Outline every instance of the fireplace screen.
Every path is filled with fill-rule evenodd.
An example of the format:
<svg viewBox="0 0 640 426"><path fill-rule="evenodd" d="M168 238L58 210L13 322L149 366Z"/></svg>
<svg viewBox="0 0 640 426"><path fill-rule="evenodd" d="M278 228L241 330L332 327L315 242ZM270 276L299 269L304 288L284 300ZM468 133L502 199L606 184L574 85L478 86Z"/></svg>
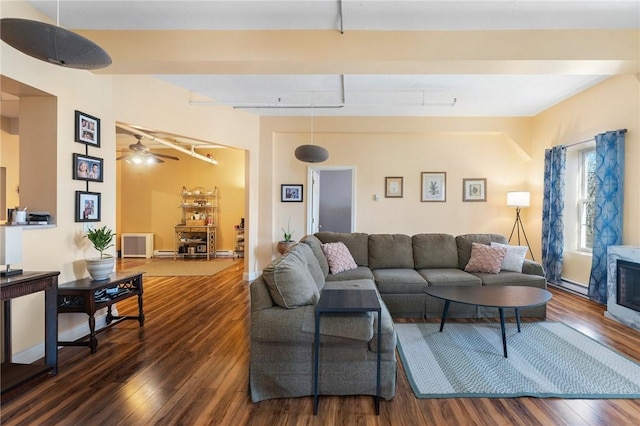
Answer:
<svg viewBox="0 0 640 426"><path fill-rule="evenodd" d="M630 309L640 312L640 263L629 262L622 260L617 260L617 303Z"/></svg>

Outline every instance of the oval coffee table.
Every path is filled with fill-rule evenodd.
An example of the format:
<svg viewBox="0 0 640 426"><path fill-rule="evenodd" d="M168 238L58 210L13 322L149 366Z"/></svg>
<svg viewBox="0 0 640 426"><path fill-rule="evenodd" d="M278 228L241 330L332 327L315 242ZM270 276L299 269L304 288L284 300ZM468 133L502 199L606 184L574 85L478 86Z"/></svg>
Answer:
<svg viewBox="0 0 640 426"><path fill-rule="evenodd" d="M423 290L427 294L445 301L441 320L440 331L442 333L448 311L450 302L455 302L472 305L490 307L495 307L499 309L504 355L505 359L507 356L507 349L505 329L504 312L504 308L514 308L515 312L518 332L521 332L520 323L519 308L536 306L541 305L547 302L552 298L552 294L548 291L543 289L525 286L482 286L478 287L460 286L453 286L449 287L441 286L433 286Z"/></svg>

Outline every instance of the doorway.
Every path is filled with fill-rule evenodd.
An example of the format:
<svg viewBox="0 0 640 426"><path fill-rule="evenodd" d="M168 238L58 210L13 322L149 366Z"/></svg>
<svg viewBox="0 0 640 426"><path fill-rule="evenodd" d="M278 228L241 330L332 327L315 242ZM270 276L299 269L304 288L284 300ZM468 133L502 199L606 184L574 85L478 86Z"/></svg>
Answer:
<svg viewBox="0 0 640 426"><path fill-rule="evenodd" d="M308 206L308 214L307 233L312 234L319 231L330 232L353 232L355 228L355 166L310 166L308 174L308 187L311 188Z"/></svg>

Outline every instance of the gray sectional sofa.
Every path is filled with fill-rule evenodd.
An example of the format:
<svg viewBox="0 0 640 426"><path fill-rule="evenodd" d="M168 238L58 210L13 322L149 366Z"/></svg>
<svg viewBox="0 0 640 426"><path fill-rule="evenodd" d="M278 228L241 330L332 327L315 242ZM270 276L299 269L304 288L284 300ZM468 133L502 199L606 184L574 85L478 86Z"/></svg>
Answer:
<svg viewBox="0 0 640 426"><path fill-rule="evenodd" d="M260 276L250 284L251 304L251 333L250 390L253 402L269 399L313 395L313 353L315 305L322 289L377 289L383 310L380 318L375 314L322 316L321 329L319 394L324 395L375 395L377 338L381 338L381 397L391 399L395 394L396 366L396 337L392 317L441 317L443 302L425 294L424 289L429 286L523 285L546 288L542 266L526 259L521 272L471 273L463 271L471 256L472 243L507 243L504 236L493 234L469 234L455 237L447 234L420 234L412 236L395 234L335 233L322 232L306 236L288 252L268 265ZM322 249L322 243L343 242L358 267L336 274L329 273L329 265ZM452 303L449 312L450 317L469 317L498 316L497 310ZM521 310L522 316L546 317L546 305ZM377 321L381 321L382 329L381 336L377 336Z"/></svg>
<svg viewBox="0 0 640 426"><path fill-rule="evenodd" d="M441 317L443 302L427 295L422 291L429 286L476 286L523 285L546 289L546 282L542 265L525 258L522 272L502 271L496 274L463 271L471 256L472 242L489 245L493 243L509 244L504 236L496 234L469 234L457 236L436 233L412 235L320 232L312 236L306 236L300 241L313 245L318 243L342 242L348 247L357 265L357 269L334 274L327 274L326 281L340 281L358 278L369 278L374 280L382 298L393 317L415 317L420 318ZM452 304L449 313L449 317L498 317L498 309ZM521 309L522 316L546 318L546 304L537 307Z"/></svg>

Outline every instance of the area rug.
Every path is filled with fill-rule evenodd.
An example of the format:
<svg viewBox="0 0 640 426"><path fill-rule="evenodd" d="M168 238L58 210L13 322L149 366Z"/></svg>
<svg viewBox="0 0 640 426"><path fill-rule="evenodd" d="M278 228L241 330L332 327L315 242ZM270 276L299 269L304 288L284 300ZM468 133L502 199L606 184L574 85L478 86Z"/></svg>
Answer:
<svg viewBox="0 0 640 426"><path fill-rule="evenodd" d="M518 333L514 323L507 323L508 358L504 358L499 323L491 324L451 323L445 324L443 332L439 333L439 323L396 324L401 360L414 393L419 398L493 397L498 398L527 396L534 397L582 398L597 399L620 398L640 398L640 364L625 357L563 323L549 322L522 323L522 332Z"/></svg>
<svg viewBox="0 0 640 426"><path fill-rule="evenodd" d="M212 275L238 263L232 259L198 260L182 260L154 259L152 262L126 269L127 272L145 272L144 276L154 277L159 276L205 276Z"/></svg>

